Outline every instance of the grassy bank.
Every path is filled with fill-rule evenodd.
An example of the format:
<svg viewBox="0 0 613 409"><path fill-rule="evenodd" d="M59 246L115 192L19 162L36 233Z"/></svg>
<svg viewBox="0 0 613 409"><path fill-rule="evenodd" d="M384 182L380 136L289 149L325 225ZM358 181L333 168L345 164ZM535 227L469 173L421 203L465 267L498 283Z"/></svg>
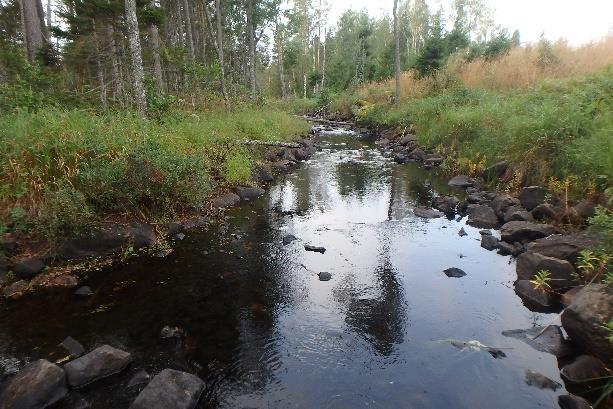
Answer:
<svg viewBox="0 0 613 409"><path fill-rule="evenodd" d="M118 113L100 114L79 110L42 109L35 113L20 111L0 116L0 231L32 231L51 240L87 227L105 218L118 216L150 220L163 220L202 204L213 189L223 186L249 182L252 167L258 156L256 152L239 144L242 139L283 140L306 132L306 124L290 115L266 107L237 109L232 112L216 111L199 114L174 112L161 121L145 121L132 115Z"/></svg>

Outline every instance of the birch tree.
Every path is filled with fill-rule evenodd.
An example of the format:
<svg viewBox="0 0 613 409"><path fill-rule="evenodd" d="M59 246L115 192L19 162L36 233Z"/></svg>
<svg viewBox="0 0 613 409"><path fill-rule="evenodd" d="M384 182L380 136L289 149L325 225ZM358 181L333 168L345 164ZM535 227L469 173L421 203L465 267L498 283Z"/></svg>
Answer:
<svg viewBox="0 0 613 409"><path fill-rule="evenodd" d="M132 64L132 71L134 98L137 110L142 117L146 117L147 109L144 86L144 73L142 59L141 43L140 42L135 0L125 0L125 10L127 31L130 55Z"/></svg>

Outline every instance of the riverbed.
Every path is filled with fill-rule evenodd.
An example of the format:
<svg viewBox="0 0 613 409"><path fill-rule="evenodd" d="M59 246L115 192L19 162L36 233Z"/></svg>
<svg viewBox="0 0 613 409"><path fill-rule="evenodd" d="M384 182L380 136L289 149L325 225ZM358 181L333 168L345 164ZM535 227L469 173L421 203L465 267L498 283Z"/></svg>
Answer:
<svg viewBox="0 0 613 409"><path fill-rule="evenodd" d="M18 302L2 304L0 314L0 374L11 372L36 359L61 360L65 352L57 345L69 335L89 349L105 343L133 353L134 363L127 371L79 391L94 409L127 408L142 388L126 386L134 374L143 369L152 375L168 367L197 374L207 383L199 408L423 408L510 409L557 408L556 397L565 390L542 390L525 383L525 370L536 371L561 384L557 358L500 333L505 330L549 325L554 315L531 312L512 289L516 277L514 259L481 248L479 230L465 224L465 219L422 219L411 213L415 206L430 206L433 195L463 193L447 187L447 180L414 164L398 165L378 149L373 140L347 129L333 129L316 134L321 150L294 172L277 178L258 201L228 211L224 219L211 222L205 229L189 232L184 240L175 243L174 252L164 258L139 257L109 271L91 272L85 282L95 293L85 299L70 292L28 295ZM455 347L447 340L477 341L504 351L505 357L494 357L486 351ZM164 325L179 328L180 337L161 341L159 334ZM448 278L442 271L455 266L468 274L460 278ZM324 253L305 251L305 244L326 248ZM331 273L331 280L320 281L321 272ZM291 234L297 239L284 245L283 238ZM464 227L467 236L457 234Z"/></svg>

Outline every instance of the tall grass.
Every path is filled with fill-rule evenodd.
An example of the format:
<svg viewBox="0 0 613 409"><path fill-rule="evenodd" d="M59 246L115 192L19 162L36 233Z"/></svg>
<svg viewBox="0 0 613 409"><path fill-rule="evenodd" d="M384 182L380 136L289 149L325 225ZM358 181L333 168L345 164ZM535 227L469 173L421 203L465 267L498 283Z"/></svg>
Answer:
<svg viewBox="0 0 613 409"><path fill-rule="evenodd" d="M241 139L281 140L306 132L306 125L297 119L276 110L248 108L232 112L214 111L204 114L176 113L163 123L143 120L135 116L118 113L97 115L88 111L76 110L44 109L36 113L21 111L0 116L0 225L15 225L15 210L43 233L51 238L70 233L71 228L111 215L124 215L143 218L168 217L203 202L212 189L222 184L247 182L250 176L250 164L254 157L240 143ZM236 162L242 165L240 172L236 171Z"/></svg>

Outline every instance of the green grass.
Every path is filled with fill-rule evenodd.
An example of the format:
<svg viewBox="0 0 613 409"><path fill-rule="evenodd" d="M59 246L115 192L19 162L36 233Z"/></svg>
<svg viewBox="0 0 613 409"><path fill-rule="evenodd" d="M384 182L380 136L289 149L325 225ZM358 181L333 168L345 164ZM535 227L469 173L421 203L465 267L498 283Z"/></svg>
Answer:
<svg viewBox="0 0 613 409"><path fill-rule="evenodd" d="M377 126L402 128L413 126L421 144L432 147L443 146L456 152L460 162L480 161L486 165L505 159L517 169L528 183L544 184L553 177L559 180L572 178L580 184L576 190L603 190L610 185L613 172L613 67L590 76L556 81L546 81L531 89L499 92L459 87L439 90L423 98L405 101L398 107L379 104L368 105L357 112L357 117L365 123ZM331 106L347 106L346 96Z"/></svg>
<svg viewBox="0 0 613 409"><path fill-rule="evenodd" d="M251 166L257 155L240 144L242 139L275 140L289 139L307 131L306 124L295 117L267 107L237 109L229 113L222 111L197 114L176 112L169 114L163 121L145 121L133 115L116 113L101 114L80 110L42 109L35 113L20 111L0 116L0 225L31 229L53 241L61 235L74 233L79 226L86 228L96 221L106 217L119 215L149 220L167 218L203 203L214 188L227 184L244 183L250 178Z"/></svg>

